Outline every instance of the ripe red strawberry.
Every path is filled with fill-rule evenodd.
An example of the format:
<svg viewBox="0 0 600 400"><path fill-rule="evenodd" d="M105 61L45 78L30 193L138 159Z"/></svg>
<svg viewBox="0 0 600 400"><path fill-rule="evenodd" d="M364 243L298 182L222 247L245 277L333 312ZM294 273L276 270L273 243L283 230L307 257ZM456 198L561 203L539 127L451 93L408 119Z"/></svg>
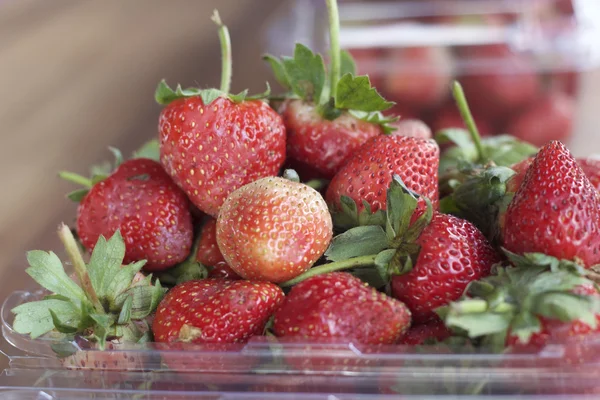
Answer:
<svg viewBox="0 0 600 400"><path fill-rule="evenodd" d="M276 335L282 337L299 337L312 340L336 338L353 341L363 344L393 344L409 329L411 319L409 311L404 304L378 292L350 274L343 272L335 272L312 277L294 286L275 315L273 328Z"/></svg>
<svg viewBox="0 0 600 400"><path fill-rule="evenodd" d="M208 275L211 278L219 278L233 280L238 280L242 279L234 270L229 267L225 261L222 261L213 266Z"/></svg>
<svg viewBox="0 0 600 400"><path fill-rule="evenodd" d="M450 215L434 212L431 222L425 227L416 241L420 248L411 271L402 275L396 275L392 277L392 290L393 296L406 304L411 311L414 323L423 323L435 317L435 309L458 299L463 293L469 282L487 276L490 272L492 265L500 261L500 257L488 242L484 236L472 223Z"/></svg>
<svg viewBox="0 0 600 400"><path fill-rule="evenodd" d="M133 159L123 163L107 178L94 185L83 199L78 209L77 230L82 244L91 251L101 235L109 238L119 229L126 244L125 263L143 260L148 260L144 268L152 271L166 269L186 259L192 246L193 232L188 200L183 192L175 185L159 163L148 159Z"/></svg>
<svg viewBox="0 0 600 400"><path fill-rule="evenodd" d="M597 191L600 191L600 160L591 158L577 158L577 162L593 186Z"/></svg>
<svg viewBox="0 0 600 400"><path fill-rule="evenodd" d="M266 282L239 281L220 279L207 279L195 281L189 281L179 285L170 290L158 306L152 327L155 340L160 343L182 342L199 344L204 343L244 343L253 336L262 334L269 318L280 305L284 297L283 291L276 285Z"/></svg>
<svg viewBox="0 0 600 400"><path fill-rule="evenodd" d="M357 119L349 114L344 114L332 121L327 120L320 116L315 105L298 100L287 101L280 111L288 133L287 144L288 156L299 161L312 166L326 177L331 178L342 166L348 157L354 153L358 148L370 138L380 135L384 132L380 126Z"/></svg>
<svg viewBox="0 0 600 400"><path fill-rule="evenodd" d="M166 106L160 114L159 125L161 162L173 179L186 193L192 202L202 211L214 217L225 199L231 192L245 184L263 177L277 174L285 159L285 128L279 115L264 102L253 97L247 97L246 92L236 95L228 95L231 69L230 51L224 52L222 86L220 90L210 89L206 90L190 89L182 90L180 86L173 92L163 80L156 91L156 101ZM216 14L213 19L219 26L222 47L230 48L226 29Z"/></svg>
<svg viewBox="0 0 600 400"><path fill-rule="evenodd" d="M327 202L337 211L341 211L341 197L346 196L354 200L359 215L365 208L363 201L369 205L372 213L386 209L387 190L394 174L398 174L410 190L429 198L436 208L438 200L438 183L439 149L437 144L432 140L427 140L410 137L390 135L382 135L370 140L356 152L330 182L326 195Z"/></svg>
<svg viewBox="0 0 600 400"><path fill-rule="evenodd" d="M452 333L440 319L434 319L433 321L429 321L423 324L413 325L401 339L400 338L399 344L408 345L421 345L431 339L439 341L444 340L452 335Z"/></svg>
<svg viewBox="0 0 600 400"><path fill-rule="evenodd" d="M573 99L567 95L560 92L553 92L546 95L533 103L522 112L518 114L509 123L506 131L519 138L527 141L537 146L542 146L552 140L567 140L572 134L575 109L575 104Z"/></svg>
<svg viewBox="0 0 600 400"><path fill-rule="evenodd" d="M391 108L394 104L387 101L374 89L368 76L356 76L356 65L350 54L339 49L339 24L333 23L330 26L330 42L332 47L329 52L329 70L326 70L322 55L313 53L307 46L296 44L293 57L286 57L279 59L271 55L264 56L270 64L278 81L289 92L280 109L287 132L287 156L296 161L313 167L326 178L331 178L339 169L347 158L368 139L390 130L387 124L396 119L384 116L380 113ZM334 0L328 0L329 21L339 21L338 11Z"/></svg>
<svg viewBox="0 0 600 400"><path fill-rule="evenodd" d="M600 262L600 206L597 192L567 148L560 142L554 140L540 150L529 167L523 181L506 211L504 218L505 223L503 229L504 247L515 253L539 252L562 259L576 260L588 268Z"/></svg>
<svg viewBox="0 0 600 400"><path fill-rule="evenodd" d="M211 218L205 222L201 229L199 236L198 248L196 256L197 261L208 267L212 267L221 262L225 261L218 246L216 238L216 219Z"/></svg>
<svg viewBox="0 0 600 400"><path fill-rule="evenodd" d="M391 133L394 136L408 136L423 139L432 139L432 134L431 129L422 121L418 119L402 119L389 125L397 129Z"/></svg>
<svg viewBox="0 0 600 400"><path fill-rule="evenodd" d="M326 203L317 191L303 184L279 177L273 177L262 179L244 186L230 195L225 202L217 219L217 242L228 265L239 275L245 279L258 280L265 280L277 283L287 281L306 271L320 258L327 248L332 236L332 221Z"/></svg>

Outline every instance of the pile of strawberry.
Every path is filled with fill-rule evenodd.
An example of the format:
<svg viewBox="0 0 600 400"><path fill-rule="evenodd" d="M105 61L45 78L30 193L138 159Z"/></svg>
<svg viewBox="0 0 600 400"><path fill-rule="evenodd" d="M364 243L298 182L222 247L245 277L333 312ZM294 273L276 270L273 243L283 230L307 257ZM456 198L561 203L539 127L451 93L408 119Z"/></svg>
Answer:
<svg viewBox="0 0 600 400"><path fill-rule="evenodd" d="M311 342L333 339L364 344L421 344L457 336L469 339L474 345L513 349L536 346L600 331L600 306L594 268L600 261L600 162L574 158L560 142L551 142L539 149L508 135L480 139L459 83L451 89L467 129L446 129L432 138L428 127L419 121L397 121L380 113L394 106L372 88L368 76L356 76L350 55L339 50L336 1L327 0L331 29L330 65L327 73L322 56L298 43L293 57L265 56L286 93L273 101L269 91L259 96L229 93L231 66L228 30L214 14L223 48L223 76L221 89L172 89L161 81L155 99L165 106L159 118L159 140L150 142L126 162L116 149L116 168L94 168L91 179L67 172L60 175L85 187L68 196L79 203L75 233L63 225L58 231L77 274L69 277L55 253L30 251L28 273L49 292L46 298L14 308L14 329L34 337L55 333L66 340L84 339L103 348L118 343L145 342L211 344L246 343L252 336L267 335ZM75 356L66 347L57 350L63 356ZM87 263L81 250L92 253Z"/></svg>

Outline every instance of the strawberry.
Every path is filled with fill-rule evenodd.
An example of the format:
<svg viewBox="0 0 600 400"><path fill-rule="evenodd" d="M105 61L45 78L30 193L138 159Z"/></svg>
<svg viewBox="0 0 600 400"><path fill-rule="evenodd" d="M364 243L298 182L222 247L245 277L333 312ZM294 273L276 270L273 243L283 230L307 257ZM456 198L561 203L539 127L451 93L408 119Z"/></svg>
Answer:
<svg viewBox="0 0 600 400"><path fill-rule="evenodd" d="M139 272L144 264L144 260L123 266L126 249L125 242L118 231L107 241L102 235L95 245L89 263L84 263L78 244L68 227L61 225L58 232L75 271L79 285L64 271L63 263L53 252L31 251L27 256L30 267L26 271L36 282L46 290L48 295L40 300L24 303L11 310L15 315L12 328L18 333L30 335L33 339L44 336L52 337L52 347L64 367L71 369L122 370L143 370L148 357L144 354L134 355L112 350L119 344L132 344L151 340L150 323L153 313L165 293L158 280L152 284L151 277L141 278Z"/></svg>
<svg viewBox="0 0 600 400"><path fill-rule="evenodd" d="M597 191L600 191L600 160L591 158L577 158L577 162L593 186Z"/></svg>
<svg viewBox="0 0 600 400"><path fill-rule="evenodd" d="M212 267L223 261L224 263L224 259L218 246L216 238L216 219L211 218L205 222L201 229L196 257L197 261L208 267Z"/></svg>
<svg viewBox="0 0 600 400"><path fill-rule="evenodd" d="M404 302L411 310L414 322L425 322L435 316L434 312L436 308L458 299L471 281L488 275L493 265L501 260L485 237L472 223L450 215L438 213L434 213L430 223L423 230L415 242L420 248L411 271L405 274L393 276L392 281L392 292L394 297Z"/></svg>
<svg viewBox="0 0 600 400"><path fill-rule="evenodd" d="M432 139L432 134L431 129L422 121L418 119L404 119L394 122L389 125L397 129L391 135L400 136L408 136L423 139Z"/></svg>
<svg viewBox="0 0 600 400"><path fill-rule="evenodd" d="M339 338L365 344L391 344L396 342L410 326L410 313L404 304L378 292L350 274L343 272L336 272L312 277L293 287L280 308L275 314L273 329L276 335L282 337L300 337L313 340L318 339Z"/></svg>
<svg viewBox="0 0 600 400"><path fill-rule="evenodd" d="M231 267L230 268L224 260L214 265L210 271L208 275L211 278L219 278L231 280L238 280L242 279Z"/></svg>
<svg viewBox="0 0 600 400"><path fill-rule="evenodd" d="M368 76L356 76L356 65L349 52L339 50L339 18L336 0L327 0L330 25L330 68L327 72L322 55L313 53L307 46L296 44L293 57L284 57L280 59L268 54L264 59L269 62L277 80L288 92L280 110L287 132L287 154L289 158L313 167L327 178L331 178L339 169L347 158L368 139L391 130L387 123L395 121L394 117L385 117L380 113L392 107L393 103L387 101L374 89Z"/></svg>
<svg viewBox="0 0 600 400"><path fill-rule="evenodd" d="M518 138L525 140L537 146L541 146L552 140L566 140L571 136L573 128L574 114L576 109L574 100L569 96L560 92L556 92L546 94L519 113L510 121L506 130L510 133Z"/></svg>
<svg viewBox="0 0 600 400"><path fill-rule="evenodd" d="M332 221L325 202L321 195L309 186L280 177L272 177L262 179L244 186L230 195L225 202L217 219L217 242L228 265L239 275L245 279L258 280L265 280L278 283L291 279L309 269L324 253L332 237Z"/></svg>
<svg viewBox="0 0 600 400"><path fill-rule="evenodd" d="M189 202L184 193L175 185L159 163L149 159L140 158L123 162L111 175L96 183L89 181L78 208L77 223L77 232L82 243L88 249L92 251L100 236L111 237L116 231L120 231L126 243L125 263L141 260L147 260L144 270L155 271L167 269L184 260L190 252L193 238L192 218L190 213Z"/></svg>
<svg viewBox="0 0 600 400"><path fill-rule="evenodd" d="M284 297L283 291L277 286L268 282L239 281L220 279L205 279L196 281L189 281L181 284L170 290L158 306L152 327L152 331L157 342L162 343L182 342L199 344L206 343L244 343L253 336L262 334L269 318L280 305Z"/></svg>
<svg viewBox="0 0 600 400"><path fill-rule="evenodd" d="M562 259L576 260L587 268L600 262L600 206L597 192L567 148L559 141L552 141L541 149L534 159L505 213L503 235L505 248L517 254L532 252L542 253Z"/></svg>
<svg viewBox="0 0 600 400"><path fill-rule="evenodd" d="M442 341L451 336L452 332L445 326L444 322L439 319L435 319L425 323L412 326L402 338L400 339L399 344L408 345L421 345L430 340Z"/></svg>
<svg viewBox="0 0 600 400"><path fill-rule="evenodd" d="M219 209L227 196L237 188L263 177L277 174L285 159L285 128L279 115L260 99L268 94L249 97L246 91L236 95L228 94L231 73L230 46L227 29L221 22L216 12L212 19L218 25L223 50L223 73L221 89L182 89L178 86L174 92L163 80L156 90L156 101L165 106L160 115L159 124L161 162L168 173L200 210L216 218Z"/></svg>
<svg viewBox="0 0 600 400"><path fill-rule="evenodd" d="M398 174L411 190L428 198L436 207L438 200L438 185L437 178L439 158L439 148L434 141L394 135L383 135L372 139L363 145L347 162L330 182L326 195L327 202L335 212L336 225L344 227L355 224L365 210L369 214L386 209L386 200L387 190L394 174ZM347 203L352 205L350 212L344 212Z"/></svg>

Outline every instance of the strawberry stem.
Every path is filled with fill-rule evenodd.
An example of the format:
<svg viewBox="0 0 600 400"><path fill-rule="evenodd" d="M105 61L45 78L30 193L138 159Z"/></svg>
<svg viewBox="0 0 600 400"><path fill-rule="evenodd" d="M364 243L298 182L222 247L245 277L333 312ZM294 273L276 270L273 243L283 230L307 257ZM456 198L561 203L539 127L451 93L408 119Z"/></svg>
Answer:
<svg viewBox="0 0 600 400"><path fill-rule="evenodd" d="M80 251L77 243L70 229L65 224L61 224L58 231L58 234L63 244L68 255L72 262L81 285L88 298L92 303L95 309L100 313L104 314L104 308L100 302L87 272L87 268Z"/></svg>
<svg viewBox="0 0 600 400"><path fill-rule="evenodd" d="M88 178L82 176L78 174L66 171L62 171L60 172L59 173L59 177L64 180L83 186L87 188L92 188L93 184L92 180Z"/></svg>
<svg viewBox="0 0 600 400"><path fill-rule="evenodd" d="M460 113L464 122L467 127L478 153L478 162L483 163L487 161L485 150L482 145L481 138L471 112L462 87L458 81L454 81L452 89L453 96L455 100Z"/></svg>
<svg viewBox="0 0 600 400"><path fill-rule="evenodd" d="M309 278L318 275L337 271L346 270L354 268L375 266L376 255L364 256L356 257L345 260L330 263L311 268L306 272L292 279L279 284L282 287L287 287L292 286Z"/></svg>
<svg viewBox="0 0 600 400"><path fill-rule="evenodd" d="M337 84L340 79L341 67L341 55L339 37L340 26L337 0L327 0L327 5L329 20L330 48L330 59L331 57L330 66L330 82L330 96L335 99L337 92Z"/></svg>
<svg viewBox="0 0 600 400"><path fill-rule="evenodd" d="M222 66L220 90L225 93L229 93L232 76L232 56L230 35L227 27L222 22L218 10L214 10L211 20L219 27L218 31L221 48Z"/></svg>

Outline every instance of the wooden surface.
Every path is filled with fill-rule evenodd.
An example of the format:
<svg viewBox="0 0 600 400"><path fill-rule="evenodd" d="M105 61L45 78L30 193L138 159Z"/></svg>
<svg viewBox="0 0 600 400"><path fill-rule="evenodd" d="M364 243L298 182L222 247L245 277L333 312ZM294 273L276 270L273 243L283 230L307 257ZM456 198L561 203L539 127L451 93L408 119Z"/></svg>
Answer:
<svg viewBox="0 0 600 400"><path fill-rule="evenodd" d="M215 26L209 19L213 9L218 8L224 21L230 28L233 44L233 90L264 90L264 82L271 77L260 58L262 50L261 27L279 0L126 0L0 0L0 87L4 88L0 101L0 250L0 300L13 290L31 286L31 280L25 275L25 251L31 249L54 250L61 249L54 230L61 221L73 222L76 207L63 197L73 186L57 179L57 171L67 169L86 174L89 164L111 158L106 146L116 146L128 154L140 144L157 135L157 118L161 108L152 100L155 86L163 76L172 84L218 86L220 73L219 44Z"/></svg>

